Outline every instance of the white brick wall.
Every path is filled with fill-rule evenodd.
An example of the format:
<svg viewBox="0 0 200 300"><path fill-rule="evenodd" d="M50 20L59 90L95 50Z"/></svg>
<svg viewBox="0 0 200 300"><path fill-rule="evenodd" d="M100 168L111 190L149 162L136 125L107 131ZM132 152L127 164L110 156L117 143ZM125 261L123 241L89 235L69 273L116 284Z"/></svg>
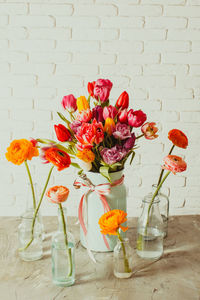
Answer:
<svg viewBox="0 0 200 300"><path fill-rule="evenodd" d="M185 150L176 149L176 153L184 155L188 163L188 170L182 174L170 177L165 186L169 189L171 214L182 214L199 213L200 207L199 196L200 192L199 181L200 158L199 154L200 144L200 0L48 0L0 0L0 135L1 139L0 156L0 215L17 215L22 212L26 196L24 187L27 177L24 166L15 166L5 160L4 154L9 143L15 138L39 137L44 138L55 138L53 124L60 122L55 111L61 110L60 103L62 96L71 93L77 95L86 94L87 82L102 78L109 78L114 85L111 95L111 101L115 102L120 93L125 90L129 93L131 106L136 109L142 109L148 114L148 120L157 122L160 129L160 137L154 141L140 141L133 166L126 169L126 182L129 187L128 210L130 216L139 214L141 201L145 194L149 192L151 184L157 180L162 160L169 150L170 144L167 138L168 131L173 128L179 128L189 136L189 149ZM62 172L54 172L50 184L65 184L70 187L71 193L68 205L69 214L76 215L79 196L72 186L76 171L72 168ZM40 188L46 177L49 167L34 159L31 164L33 175ZM43 207L43 214L55 214L55 209L44 200Z"/></svg>

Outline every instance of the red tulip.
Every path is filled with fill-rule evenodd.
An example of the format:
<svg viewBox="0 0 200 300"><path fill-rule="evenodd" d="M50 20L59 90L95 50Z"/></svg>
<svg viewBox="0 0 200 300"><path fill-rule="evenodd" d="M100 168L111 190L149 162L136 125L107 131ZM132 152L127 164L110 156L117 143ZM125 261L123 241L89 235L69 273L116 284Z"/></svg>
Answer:
<svg viewBox="0 0 200 300"><path fill-rule="evenodd" d="M127 109L125 109L121 111L118 116L118 119L120 123L127 123L128 119L127 121Z"/></svg>
<svg viewBox="0 0 200 300"><path fill-rule="evenodd" d="M91 82L88 82L88 86L87 86L89 94L92 96L90 97L94 97L94 91L95 81Z"/></svg>
<svg viewBox="0 0 200 300"><path fill-rule="evenodd" d="M54 125L54 127L56 134L58 140L62 142L69 141L67 140L71 140L71 135L69 131L64 125L60 124L58 125Z"/></svg>
<svg viewBox="0 0 200 300"><path fill-rule="evenodd" d="M116 103L117 108L123 108L121 109L128 108L129 104L129 96L127 92L125 90L119 97Z"/></svg>

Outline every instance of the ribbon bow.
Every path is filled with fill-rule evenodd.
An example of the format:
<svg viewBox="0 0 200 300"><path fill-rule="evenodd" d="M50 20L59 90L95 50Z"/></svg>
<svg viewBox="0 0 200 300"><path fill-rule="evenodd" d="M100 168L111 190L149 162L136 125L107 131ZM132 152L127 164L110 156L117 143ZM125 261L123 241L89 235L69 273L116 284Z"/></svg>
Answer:
<svg viewBox="0 0 200 300"><path fill-rule="evenodd" d="M111 187L117 186L122 184L124 180L124 175L118 180L117 180L112 183L105 183L97 185L95 185L89 180L85 174L81 174L80 176L83 180L83 182L80 182L75 180L73 186L78 189L81 187L87 187L88 189L83 195L81 198L78 211L78 217L85 236L87 235L87 230L84 222L83 211L83 203L87 196L90 192L95 192L99 197L102 203L104 210L104 212L107 212L111 210L108 204L106 197L109 193L111 189ZM104 235L103 234L103 238L106 246L109 250L109 246L107 241Z"/></svg>

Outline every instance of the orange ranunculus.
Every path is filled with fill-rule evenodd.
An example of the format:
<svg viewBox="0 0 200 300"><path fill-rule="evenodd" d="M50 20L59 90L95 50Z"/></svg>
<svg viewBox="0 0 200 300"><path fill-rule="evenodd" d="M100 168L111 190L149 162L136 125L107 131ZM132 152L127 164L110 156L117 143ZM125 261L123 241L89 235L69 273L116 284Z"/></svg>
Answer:
<svg viewBox="0 0 200 300"><path fill-rule="evenodd" d="M79 111L80 113L80 111L89 109L89 104L85 96L79 96L81 97L77 98L77 107Z"/></svg>
<svg viewBox="0 0 200 300"><path fill-rule="evenodd" d="M64 186L56 186L49 188L47 192L46 193L47 198L50 202L58 204L63 202L67 200L69 193L69 189Z"/></svg>
<svg viewBox="0 0 200 300"><path fill-rule="evenodd" d="M38 156L39 155L39 151L38 150L33 144L31 141L24 139L20 139L18 140L13 140L10 145L7 149L7 153L5 155L7 160L17 165L21 165L25 160L31 160L34 156Z"/></svg>
<svg viewBox="0 0 200 300"><path fill-rule="evenodd" d="M115 123L113 119L112 118L108 118L105 120L104 131L108 133L107 134L111 136L113 132L115 129Z"/></svg>
<svg viewBox="0 0 200 300"><path fill-rule="evenodd" d="M127 214L122 210L116 209L108 212L101 216L98 223L99 223L101 230L101 232L102 234L117 235L117 231L120 227L123 231L125 231L129 228L127 227L121 226L121 224L127 221L127 217L126 219Z"/></svg>
<svg viewBox="0 0 200 300"><path fill-rule="evenodd" d="M64 169L69 167L71 163L71 160L69 155L65 152L55 147L50 147L52 148L47 149L44 154L46 160L56 166L58 171L60 171Z"/></svg>
<svg viewBox="0 0 200 300"><path fill-rule="evenodd" d="M177 129L173 129L169 131L168 136L169 140L172 141L173 144L178 147L186 149L188 145L188 139L186 135L181 131Z"/></svg>
<svg viewBox="0 0 200 300"><path fill-rule="evenodd" d="M82 151L78 151L76 155L77 157L85 162L93 162L95 158L95 154L89 149L83 149Z"/></svg>

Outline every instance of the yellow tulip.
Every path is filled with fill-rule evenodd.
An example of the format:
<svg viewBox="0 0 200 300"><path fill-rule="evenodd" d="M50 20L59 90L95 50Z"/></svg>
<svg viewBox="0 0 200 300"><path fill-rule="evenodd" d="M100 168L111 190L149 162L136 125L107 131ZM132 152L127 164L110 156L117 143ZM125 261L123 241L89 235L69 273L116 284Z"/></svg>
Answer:
<svg viewBox="0 0 200 300"><path fill-rule="evenodd" d="M79 111L86 110L89 108L89 104L85 96L79 96L81 97L77 98L77 107Z"/></svg>
<svg viewBox="0 0 200 300"><path fill-rule="evenodd" d="M111 118L106 118L104 127L104 131L108 133L107 134L111 136L112 134L115 129L115 123L113 119Z"/></svg>

